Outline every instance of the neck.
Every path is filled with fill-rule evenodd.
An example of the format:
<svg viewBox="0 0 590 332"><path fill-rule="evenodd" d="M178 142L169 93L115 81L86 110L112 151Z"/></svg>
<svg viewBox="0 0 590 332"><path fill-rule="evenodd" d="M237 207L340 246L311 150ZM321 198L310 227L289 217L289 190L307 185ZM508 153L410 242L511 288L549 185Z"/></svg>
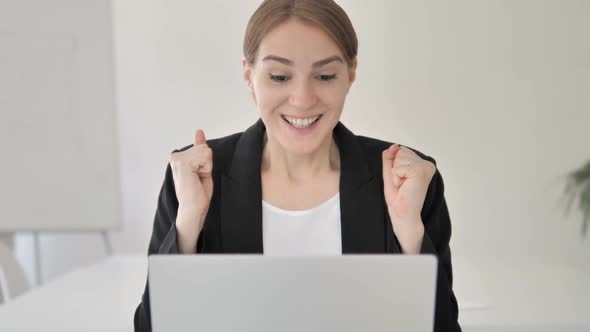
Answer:
<svg viewBox="0 0 590 332"><path fill-rule="evenodd" d="M340 169L340 158L338 148L331 134L314 152L306 154L292 154L285 150L273 139L269 140L265 132L261 168L263 172L267 172L282 178L292 183L304 183L319 176L331 173Z"/></svg>

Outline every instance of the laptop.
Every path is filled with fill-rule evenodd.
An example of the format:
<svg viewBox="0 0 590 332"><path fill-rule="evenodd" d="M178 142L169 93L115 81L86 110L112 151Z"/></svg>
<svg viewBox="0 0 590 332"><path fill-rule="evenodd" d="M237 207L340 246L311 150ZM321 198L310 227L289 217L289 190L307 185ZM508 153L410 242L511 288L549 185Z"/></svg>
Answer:
<svg viewBox="0 0 590 332"><path fill-rule="evenodd" d="M148 260L148 275L150 294L152 328L153 332L186 331L231 332L326 332L330 331L378 332L385 331L424 332L433 330L436 287L437 258L433 255L360 255L324 256L269 256L250 254L234 255L198 254L194 255L149 255Z"/></svg>

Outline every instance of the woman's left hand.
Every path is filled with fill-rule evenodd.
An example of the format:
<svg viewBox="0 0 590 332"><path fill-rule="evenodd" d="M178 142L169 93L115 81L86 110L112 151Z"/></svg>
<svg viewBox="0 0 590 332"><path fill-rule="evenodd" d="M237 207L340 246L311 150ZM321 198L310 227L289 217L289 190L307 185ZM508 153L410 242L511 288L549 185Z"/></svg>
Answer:
<svg viewBox="0 0 590 332"><path fill-rule="evenodd" d="M432 162L423 159L410 149L395 144L383 152L383 168L384 194L394 232L400 243L403 254L419 254L424 233L424 226L420 216L430 182L436 171L436 166Z"/></svg>

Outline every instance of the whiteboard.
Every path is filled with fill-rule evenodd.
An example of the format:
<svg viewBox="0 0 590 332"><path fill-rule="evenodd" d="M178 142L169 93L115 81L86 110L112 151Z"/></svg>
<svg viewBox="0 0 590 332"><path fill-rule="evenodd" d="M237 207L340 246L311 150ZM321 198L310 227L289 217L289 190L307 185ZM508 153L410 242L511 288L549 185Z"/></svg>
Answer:
<svg viewBox="0 0 590 332"><path fill-rule="evenodd" d="M120 226L121 218L116 116L113 81L112 34L110 5L108 0L78 3L60 0L47 3L40 1L0 2L0 151L2 158L0 169L0 231L81 231L108 230Z"/></svg>

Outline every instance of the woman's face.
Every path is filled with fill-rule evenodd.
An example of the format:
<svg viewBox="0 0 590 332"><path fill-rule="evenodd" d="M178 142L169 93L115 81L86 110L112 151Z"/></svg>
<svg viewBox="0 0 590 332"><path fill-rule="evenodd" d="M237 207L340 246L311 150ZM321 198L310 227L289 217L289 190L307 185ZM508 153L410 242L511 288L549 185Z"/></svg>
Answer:
<svg viewBox="0 0 590 332"><path fill-rule="evenodd" d="M273 29L261 41L254 66L250 66L243 59L244 77L249 85L259 112L265 125L268 137L275 140L286 150L295 154L305 154L315 151L325 140L330 138L333 130L339 120L347 94L355 77L356 62L349 68L342 53L336 43L319 27L302 23L296 19L289 19Z"/></svg>

